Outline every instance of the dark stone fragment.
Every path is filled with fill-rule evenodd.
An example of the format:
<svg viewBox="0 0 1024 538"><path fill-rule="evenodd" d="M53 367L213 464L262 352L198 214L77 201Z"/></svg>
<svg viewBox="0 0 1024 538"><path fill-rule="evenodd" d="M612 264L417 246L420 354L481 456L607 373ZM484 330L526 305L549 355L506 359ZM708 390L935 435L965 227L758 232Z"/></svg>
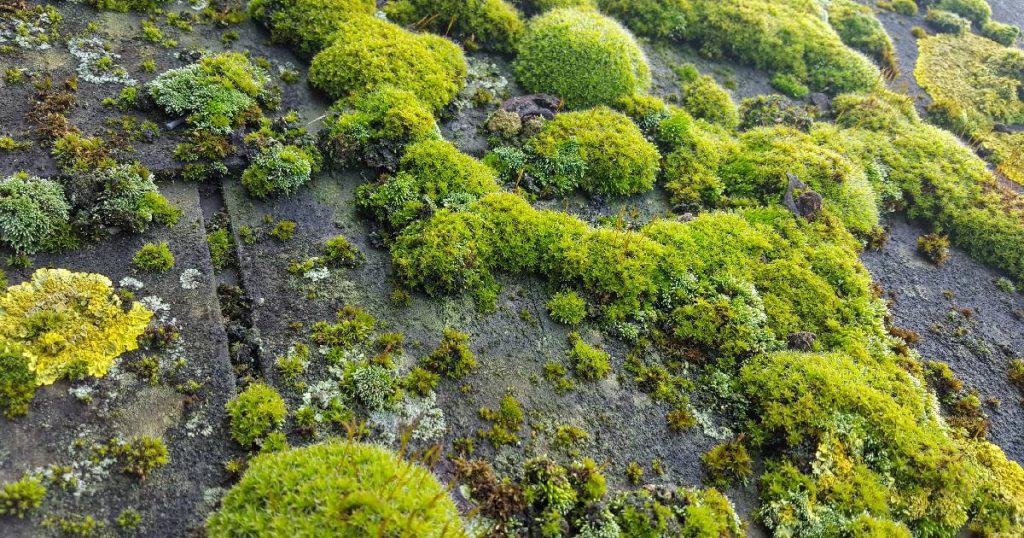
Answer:
<svg viewBox="0 0 1024 538"><path fill-rule="evenodd" d="M499 109L509 112L513 112L519 115L521 120L525 121L528 119L539 116L549 120L554 118L560 106L561 102L559 98L546 94L534 94L530 95L512 97L501 104Z"/></svg>
<svg viewBox="0 0 1024 538"><path fill-rule="evenodd" d="M797 332L789 335L787 339L789 348L798 351L812 351L816 338L816 334L809 332Z"/></svg>

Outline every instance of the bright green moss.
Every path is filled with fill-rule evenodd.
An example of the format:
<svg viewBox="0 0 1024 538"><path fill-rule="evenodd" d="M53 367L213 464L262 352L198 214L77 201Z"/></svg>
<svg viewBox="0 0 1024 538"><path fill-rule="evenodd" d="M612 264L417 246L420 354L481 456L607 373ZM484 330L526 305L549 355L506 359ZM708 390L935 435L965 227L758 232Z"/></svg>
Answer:
<svg viewBox="0 0 1024 538"><path fill-rule="evenodd" d="M518 45L518 54L514 66L519 80L528 91L553 94L563 99L568 108L578 109L604 104L610 105L620 98L643 92L650 86L650 69L643 53L630 33L616 22L593 10L568 8L549 11L530 20L526 32Z"/></svg>
<svg viewBox="0 0 1024 538"><path fill-rule="evenodd" d="M538 12L542 12L559 8L597 8L597 0L531 0L530 3Z"/></svg>
<svg viewBox="0 0 1024 538"><path fill-rule="evenodd" d="M695 118L702 119L730 130L735 129L739 122L738 111L727 90L723 88L711 77L707 75L700 75L692 65L688 65L676 70L682 80L682 94L681 105Z"/></svg>
<svg viewBox="0 0 1024 538"><path fill-rule="evenodd" d="M920 52L915 73L916 78L935 100L932 110L940 110L946 121L957 130L969 133L981 130L990 130L994 123L1024 124L1024 101L1018 93L1024 84L1024 52L1004 47L987 39L971 34L959 35L939 35L918 41Z"/></svg>
<svg viewBox="0 0 1024 538"><path fill-rule="evenodd" d="M325 131L327 135L327 155L339 164L354 164L362 162L370 166L394 168L406 145L420 141L440 139L440 133L431 111L411 92L388 87L384 87L355 99L347 106L336 107L335 114L325 120Z"/></svg>
<svg viewBox="0 0 1024 538"><path fill-rule="evenodd" d="M741 0L726 2L718 0L670 0L666 1L600 0L599 4L604 11L622 20L639 34L656 39L676 39L692 44L711 59L728 58L772 72L784 74L813 91L821 91L834 94L873 88L879 84L879 72L866 58L845 47L839 37L828 24L818 3L804 0Z"/></svg>
<svg viewBox="0 0 1024 538"><path fill-rule="evenodd" d="M64 183L66 196L75 201L72 213L71 224L77 235L92 239L101 239L109 235L107 228L116 227L138 233L145 232L153 223L170 227L176 224L182 212L161 195L150 171L140 165L117 165L112 167L93 171L87 174L78 174Z"/></svg>
<svg viewBox="0 0 1024 538"><path fill-rule="evenodd" d="M700 457L707 471L711 483L720 487L725 487L737 481L745 482L753 473L752 459L743 443L737 439L716 446Z"/></svg>
<svg viewBox="0 0 1024 538"><path fill-rule="evenodd" d="M441 342L436 349L429 355L421 360L421 364L427 369L439 374L443 374L451 378L457 379L469 374L477 366L477 362L468 347L469 336L465 333L445 328Z"/></svg>
<svg viewBox="0 0 1024 538"><path fill-rule="evenodd" d="M557 322L569 325L576 325L582 322L586 318L587 312L587 306L586 301L573 291L562 291L553 295L551 299L546 305L552 318Z"/></svg>
<svg viewBox="0 0 1024 538"><path fill-rule="evenodd" d="M890 9L895 12L906 16L915 16L918 12L918 6L915 0L892 0L891 4L888 9Z"/></svg>
<svg viewBox="0 0 1024 538"><path fill-rule="evenodd" d="M744 366L739 377L743 392L752 400L750 435L755 445L778 443L794 448L804 442L819 447L811 475L802 475L795 468L780 467L781 475L766 475L762 478L764 505L761 512L767 524L780 532L811 523L811 519L831 511L837 532L863 512L880 519L892 519L927 534L952 535L964 524L978 491L979 470L961 455L956 444L945 432L936 417L928 412L928 398L909 375L888 358L865 363L844 355L782 353L764 356ZM800 496L798 488L817 490L817 498L831 500L820 505L795 505Z"/></svg>
<svg viewBox="0 0 1024 538"><path fill-rule="evenodd" d="M955 13L941 9L929 8L925 16L925 22L936 31L950 34L961 35L969 33L971 26L971 21Z"/></svg>
<svg viewBox="0 0 1024 538"><path fill-rule="evenodd" d="M266 72L239 53L228 52L213 56L204 57L198 62L185 67L166 71L147 85L148 91L158 105L169 114L177 116L186 116L191 124L200 130L227 134L247 120L259 116L261 106L271 106L277 99L276 87L272 85Z"/></svg>
<svg viewBox="0 0 1024 538"><path fill-rule="evenodd" d="M570 192L575 186L585 191L609 195L628 195L648 191L653 185L659 170L660 156L655 146L646 140L637 126L625 115L602 106L587 111L563 113L546 123L543 130L529 141L530 150L546 162L557 158L569 144L578 152L583 165L577 186L574 175L557 176L568 184L553 184L554 193Z"/></svg>
<svg viewBox="0 0 1024 538"><path fill-rule="evenodd" d="M415 33L374 17L359 15L340 23L331 45L313 57L308 76L311 83L335 99L348 99L390 86L411 92L432 110L438 110L447 104L464 85L467 68L462 50L448 40L435 35Z"/></svg>
<svg viewBox="0 0 1024 538"><path fill-rule="evenodd" d="M427 140L409 145L400 162L399 173L384 179L380 183L363 185L357 190L356 204L379 221L384 222L397 231L435 208L461 209L479 197L498 190L497 178L494 171L477 160L460 152L449 142L442 140Z"/></svg>
<svg viewBox="0 0 1024 538"><path fill-rule="evenodd" d="M576 374L579 378L592 381L606 378L611 368L610 355L602 350L591 346L582 340L578 333L572 333L569 338L570 346L568 354L573 363Z"/></svg>
<svg viewBox="0 0 1024 538"><path fill-rule="evenodd" d="M0 241L20 254L30 254L46 249L56 235L66 228L69 217L70 208L64 196L64 192L60 184L51 180L38 178L24 173L18 173L13 175L0 179L0 237Z"/></svg>
<svg viewBox="0 0 1024 538"><path fill-rule="evenodd" d="M0 410L7 417L25 416L28 412L28 405L34 398L35 389L37 384L35 373L29 368L29 360L17 347L7 344L0 348Z"/></svg>
<svg viewBox="0 0 1024 538"><path fill-rule="evenodd" d="M348 538L376 536L401 529L400 535L433 538L465 536L458 511L444 488L427 468L403 460L388 450L379 446L343 441L332 442L258 456L252 460L242 480L227 493L220 509L209 518L206 527L211 538L242 536L288 537L303 535L327 535Z"/></svg>
<svg viewBox="0 0 1024 538"><path fill-rule="evenodd" d="M145 479L152 471L169 463L168 450L162 439L150 437L136 437L129 441L115 445L112 452L124 460L124 465L123 469L125 473L136 475L139 479Z"/></svg>
<svg viewBox="0 0 1024 538"><path fill-rule="evenodd" d="M165 272L169 270L173 267L175 262L173 254L170 252L167 241L158 243L147 243L137 251L133 258L132 263L133 267L141 271L156 272Z"/></svg>
<svg viewBox="0 0 1024 538"><path fill-rule="evenodd" d="M612 498L609 507L622 536L641 538L659 538L669 536L735 538L746 535L729 499L714 488L700 489L681 488L673 491L671 495L660 494L644 489L621 492Z"/></svg>
<svg viewBox="0 0 1024 538"><path fill-rule="evenodd" d="M247 388L226 404L226 409L230 419L232 437L241 445L246 448L252 447L255 442L263 437L273 429L282 424L287 414L287 409L284 401L278 393L271 387L262 383L252 383Z"/></svg>
<svg viewBox="0 0 1024 538"><path fill-rule="evenodd" d="M880 22L875 16L871 8L857 3L852 0L834 0L828 4L828 12L829 22L845 44L869 56L891 76L898 74L898 70L894 54L894 46L891 39Z"/></svg>
<svg viewBox="0 0 1024 538"><path fill-rule="evenodd" d="M337 31L340 25L356 14L373 15L376 9L376 2L372 0L253 0L247 7L249 14L255 19L265 24L271 31L273 41L297 47L303 53L311 56L331 44L330 38Z"/></svg>
<svg viewBox="0 0 1024 538"><path fill-rule="evenodd" d="M5 483L0 491L0 515L10 515L23 518L40 507L46 494L46 487L42 484L40 479L26 474L24 477L16 481Z"/></svg>
<svg viewBox="0 0 1024 538"><path fill-rule="evenodd" d="M980 26L990 19L992 12L987 0L940 0L934 4L935 8L944 10L955 13L971 21Z"/></svg>
<svg viewBox="0 0 1024 538"><path fill-rule="evenodd" d="M116 294L109 279L99 274L76 273L63 269L38 269L29 281L9 287L0 299L0 332L0 341L19 347L35 375L37 385L48 385L60 378L87 375L98 377L105 375L119 355L137 349L139 337L148 325L153 313L137 302L126 309Z"/></svg>
<svg viewBox="0 0 1024 538"><path fill-rule="evenodd" d="M389 18L400 24L407 25L426 21L426 26L435 31L448 35L453 33L463 39L468 49L480 47L501 52L510 52L525 29L522 15L511 3L504 0L398 0L387 3L384 8Z"/></svg>
<svg viewBox="0 0 1024 538"><path fill-rule="evenodd" d="M989 20L982 25L980 31L982 35L1007 47L1014 45L1020 36L1021 32L1020 27L1010 24L1003 23L993 20Z"/></svg>
<svg viewBox="0 0 1024 538"><path fill-rule="evenodd" d="M261 149L252 162L241 175L241 182L253 196L263 198L273 195L290 195L297 191L299 187L308 182L315 165L313 159L302 149L297 146L274 143Z"/></svg>
<svg viewBox="0 0 1024 538"><path fill-rule="evenodd" d="M150 12L155 11L169 0L87 0L87 3L99 10L107 10L120 12L124 13L129 11Z"/></svg>
<svg viewBox="0 0 1024 538"><path fill-rule="evenodd" d="M347 348L364 341L370 336L377 324L376 319L370 314L354 306L346 305L336 314L336 323L332 324L324 321L316 322L313 326L311 335L314 341L321 345L333 347Z"/></svg>
<svg viewBox="0 0 1024 538"><path fill-rule="evenodd" d="M476 215L440 210L429 221L416 223L408 227L396 240L391 249L395 270L400 279L409 286L423 288L428 294L439 294L473 290L492 285L493 249L484 239L487 232L485 221Z"/></svg>

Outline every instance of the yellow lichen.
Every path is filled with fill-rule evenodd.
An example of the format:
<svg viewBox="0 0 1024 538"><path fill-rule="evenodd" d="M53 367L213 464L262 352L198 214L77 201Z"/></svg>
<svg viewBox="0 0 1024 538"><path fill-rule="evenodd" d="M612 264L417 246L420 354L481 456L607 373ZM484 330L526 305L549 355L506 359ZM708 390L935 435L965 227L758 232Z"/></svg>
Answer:
<svg viewBox="0 0 1024 538"><path fill-rule="evenodd" d="M100 274L77 273L64 269L38 269L29 281L10 287L0 299L0 340L21 346L39 385L50 384L72 372L100 377L106 374L116 357L137 348L137 339L148 325L153 313L139 303L133 303L129 309L124 309L108 278Z"/></svg>

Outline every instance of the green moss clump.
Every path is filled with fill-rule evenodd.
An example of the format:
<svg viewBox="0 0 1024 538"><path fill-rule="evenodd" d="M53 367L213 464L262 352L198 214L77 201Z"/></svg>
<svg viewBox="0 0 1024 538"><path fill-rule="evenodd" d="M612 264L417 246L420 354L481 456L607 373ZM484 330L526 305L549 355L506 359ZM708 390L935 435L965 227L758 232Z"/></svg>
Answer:
<svg viewBox="0 0 1024 538"><path fill-rule="evenodd" d="M990 20L981 25L980 33L984 36L996 42L1008 47L1013 46L1020 36L1021 32L1020 27L1010 24L1003 23L994 20Z"/></svg>
<svg viewBox="0 0 1024 538"><path fill-rule="evenodd" d="M971 21L955 13L941 9L929 8L925 16L925 22L931 27L938 32L958 35L963 35L969 33L971 26Z"/></svg>
<svg viewBox="0 0 1024 538"><path fill-rule="evenodd" d="M552 318L557 322L569 325L576 325L582 322L586 318L587 312L587 306L586 301L573 291L560 291L552 296L551 300L547 303L547 307Z"/></svg>
<svg viewBox="0 0 1024 538"><path fill-rule="evenodd" d="M405 229L392 246L391 251L396 272L404 283L412 287L420 287L431 294L453 293L467 289L474 290L494 285L491 272L493 247L483 239L488 231L484 220L474 215L440 210L428 221L415 223Z"/></svg>
<svg viewBox="0 0 1024 538"><path fill-rule="evenodd" d="M458 151L455 146L445 140L426 140L409 145L401 159L398 174L384 178L378 184L364 184L357 190L356 201L359 208L371 215L376 220L387 224L397 231L432 210L439 208L458 210L482 196L499 190L495 171L477 160Z"/></svg>
<svg viewBox="0 0 1024 538"><path fill-rule="evenodd" d="M522 15L512 4L504 0L398 0L386 4L384 9L390 19L405 25L425 23L427 27L445 35L453 33L463 39L468 49L480 47L501 52L510 52L524 30Z"/></svg>
<svg viewBox="0 0 1024 538"><path fill-rule="evenodd" d="M271 387L262 383L253 383L226 404L226 409L230 419L232 437L242 446L248 448L252 447L254 443L283 422L287 414L287 409L284 401L278 393Z"/></svg>
<svg viewBox="0 0 1024 538"><path fill-rule="evenodd" d="M59 183L20 173L0 179L0 241L20 254L32 254L48 248L66 228L69 220L70 207L65 198L63 189Z"/></svg>
<svg viewBox="0 0 1024 538"><path fill-rule="evenodd" d="M98 10L107 10L120 12L124 13L129 11L148 12L154 12L170 0L87 0L87 3Z"/></svg>
<svg viewBox="0 0 1024 538"><path fill-rule="evenodd" d="M414 93L389 87L385 87L352 100L348 105L334 107L333 114L325 120L326 154L338 164L347 165L362 163L372 167L395 168L402 153L407 145L420 141L440 139L440 132L430 109L421 103Z"/></svg>
<svg viewBox="0 0 1024 538"><path fill-rule="evenodd" d="M348 99L389 86L411 92L431 110L438 110L447 104L464 85L467 68L462 50L448 40L435 35L414 33L375 17L359 15L341 23L331 45L313 58L308 75L311 83L335 99Z"/></svg>
<svg viewBox="0 0 1024 538"><path fill-rule="evenodd" d="M139 165L123 164L75 175L64 181L65 196L74 202L71 213L71 226L75 236L85 239L100 240L109 236L109 228L114 227L138 233L144 232L154 224L169 226L176 224L182 212L161 195L149 170Z"/></svg>
<svg viewBox="0 0 1024 538"><path fill-rule="evenodd" d="M568 353L574 364L576 375L585 380L597 380L606 378L611 368L609 353L585 343L578 333L570 333L569 340L571 347Z"/></svg>
<svg viewBox="0 0 1024 538"><path fill-rule="evenodd" d="M702 119L730 130L735 129L739 123L738 111L727 90L720 86L710 75L700 75L691 63L676 70L682 80L682 94L681 105L695 118Z"/></svg>
<svg viewBox="0 0 1024 538"><path fill-rule="evenodd" d="M365 256L356 247L351 244L345 236L339 235L327 240L324 247L323 261L330 266L337 266L353 268L360 266L365 261Z"/></svg>
<svg viewBox="0 0 1024 538"><path fill-rule="evenodd" d="M609 508L622 535L649 538L665 536L681 536L735 538L746 535L729 499L714 488L703 489L681 488L673 491L652 491L641 489L621 492L612 498Z"/></svg>
<svg viewBox="0 0 1024 538"><path fill-rule="evenodd" d="M28 404L33 400L37 383L35 374L30 368L28 359L18 348L6 345L0 349L0 411L9 418L26 415L28 411Z"/></svg>
<svg viewBox="0 0 1024 538"><path fill-rule="evenodd" d="M132 260L132 265L137 269L142 271L157 272L165 272L169 270L173 267L175 262L173 254L170 252L167 241L158 243L147 243L137 251Z"/></svg>
<svg viewBox="0 0 1024 538"><path fill-rule="evenodd" d="M519 80L528 91L552 94L562 98L568 108L581 109L601 104L612 105L620 98L643 92L651 85L650 69L643 53L630 33L616 22L593 10L568 8L549 11L530 20L526 32L518 45L518 54L514 66Z"/></svg>
<svg viewBox="0 0 1024 538"><path fill-rule="evenodd" d="M246 121L260 117L260 106L273 106L278 98L278 92L265 71L252 63L241 53L228 52L213 56L204 57L198 62L188 66L164 72L146 86L157 105L169 114L187 117L190 124L202 131L227 134Z"/></svg>
<svg viewBox="0 0 1024 538"><path fill-rule="evenodd" d="M919 8L915 0L892 0L892 1L888 8L897 13L907 16L913 16L917 15Z"/></svg>
<svg viewBox="0 0 1024 538"><path fill-rule="evenodd" d="M273 41L297 47L303 54L311 56L329 45L333 34L338 31L338 27L356 14L373 15L376 9L376 2L372 0L254 0L246 7L250 15L270 28Z"/></svg>
<svg viewBox="0 0 1024 538"><path fill-rule="evenodd" d="M332 324L324 321L316 322L312 327L312 337L314 341L321 345L346 348L366 340L376 327L377 321L372 315L354 306L346 305L336 314L336 323Z"/></svg>
<svg viewBox="0 0 1024 538"><path fill-rule="evenodd" d="M39 508L46 494L46 489L39 478L27 475L19 480L5 483L0 491L0 515L11 515L22 518Z"/></svg>
<svg viewBox="0 0 1024 538"><path fill-rule="evenodd" d="M309 534L319 534L342 537L375 536L401 528L403 535L433 538L466 536L458 511L444 488L427 468L403 460L387 449L374 445L340 441L326 443L259 456L252 460L242 480L227 493L220 509L209 518L206 527L211 538L250 535L285 537ZM394 484L405 484L398 489Z"/></svg>
<svg viewBox="0 0 1024 538"><path fill-rule="evenodd" d="M135 475L144 480L154 469L169 463L168 451L162 439L150 437L137 437L128 442L120 443L114 447L113 453L125 459L124 472Z"/></svg>
<svg viewBox="0 0 1024 538"><path fill-rule="evenodd" d="M851 0L836 0L828 3L828 12L829 22L845 44L869 56L877 62L890 77L899 74L894 54L894 46L891 39L880 22L875 16L870 7L859 4Z"/></svg>
<svg viewBox="0 0 1024 538"><path fill-rule="evenodd" d="M878 86L880 78L878 69L863 56L847 48L826 20L818 3L801 0L744 0L725 2L718 0L673 0L668 2L652 0L599 0L599 5L603 11L622 20L638 34L657 39L681 40L700 48L702 54L713 59L728 58L788 77L794 82L815 91L835 94L852 91L864 91Z"/></svg>
<svg viewBox="0 0 1024 538"><path fill-rule="evenodd" d="M429 355L421 360L422 366L436 373L457 379L465 376L477 367L477 362L468 346L469 334L446 328L443 333L443 337L437 348Z"/></svg>
<svg viewBox="0 0 1024 538"><path fill-rule="evenodd" d="M708 452L702 455L701 459L705 466L712 484L724 488L738 480L744 482L753 474L752 459L743 443L737 439L716 446Z"/></svg>
<svg viewBox="0 0 1024 538"><path fill-rule="evenodd" d="M302 149L293 145L283 145L279 143L273 143L260 150L251 163L244 171L241 177L241 182L254 197L265 198L272 195L291 195L301 186L309 181L311 172L315 169L315 161Z"/></svg>
<svg viewBox="0 0 1024 538"><path fill-rule="evenodd" d="M938 266L943 266L950 256L949 246L950 242L947 236L933 233L920 236L917 241L917 249L920 254L933 263Z"/></svg>
<svg viewBox="0 0 1024 538"><path fill-rule="evenodd" d="M973 22L978 25L982 25L990 19L992 14L991 8L986 0L939 0L933 7L955 13Z"/></svg>
<svg viewBox="0 0 1024 538"><path fill-rule="evenodd" d="M551 192L560 194L570 192L577 187L588 192L619 196L641 193L652 188L660 167L660 155L656 147L645 139L639 128L627 116L602 106L587 111L563 113L545 124L544 129L529 141L529 151L542 160L538 167L558 168L554 165L565 152L577 152L583 166L578 174L552 174Z"/></svg>

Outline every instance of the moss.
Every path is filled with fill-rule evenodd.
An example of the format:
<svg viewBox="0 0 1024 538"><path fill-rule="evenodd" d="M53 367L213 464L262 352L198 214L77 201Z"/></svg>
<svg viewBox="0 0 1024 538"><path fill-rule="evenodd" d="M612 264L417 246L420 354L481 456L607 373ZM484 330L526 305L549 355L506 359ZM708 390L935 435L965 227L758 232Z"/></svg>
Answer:
<svg viewBox="0 0 1024 538"><path fill-rule="evenodd" d="M700 457L705 466L712 484L719 487L725 487L738 480L744 482L753 474L752 460L741 440L735 440L720 444Z"/></svg>
<svg viewBox="0 0 1024 538"><path fill-rule="evenodd" d="M680 74L682 94L681 105L695 118L702 119L730 130L735 129L739 123L738 111L727 90L723 88L711 77L707 75L700 75L691 64L676 69L677 74Z"/></svg>
<svg viewBox="0 0 1024 538"><path fill-rule="evenodd" d="M124 442L115 446L112 452L116 455L124 459L124 472L135 475L144 480L154 469L165 465L169 462L168 451L161 438L137 437L128 442Z"/></svg>
<svg viewBox="0 0 1024 538"><path fill-rule="evenodd" d="M403 381L403 385L407 390L416 395L423 397L427 396L436 386L440 379L439 375L428 370L422 367L417 366L408 373Z"/></svg>
<svg viewBox="0 0 1024 538"><path fill-rule="evenodd" d="M223 269L233 264L234 260L233 256L234 252L234 246L233 239L227 228L220 228L207 234L207 243L210 253L212 266L216 269Z"/></svg>
<svg viewBox="0 0 1024 538"><path fill-rule="evenodd" d="M659 169L660 156L655 146L646 140L637 126L626 116L606 107L598 107L587 111L558 114L555 119L546 123L542 131L529 141L530 151L543 161L533 166L556 168L553 164L567 151L577 152L583 165L578 174L553 174L551 180L553 184L550 188L555 193L567 193L578 187L587 192L621 196L645 192L653 186Z"/></svg>
<svg viewBox="0 0 1024 538"><path fill-rule="evenodd" d="M904 16L915 16L918 12L918 6L915 0L893 0L889 6L889 9Z"/></svg>
<svg viewBox="0 0 1024 538"><path fill-rule="evenodd" d="M366 15L373 15L376 9L376 2L372 0L332 0L326 1L310 0L285 1L281 0L253 0L247 7L248 13L256 20L260 21L270 29L273 41L297 47L304 55L313 55L332 43L330 37L337 31L339 26L357 14Z"/></svg>
<svg viewBox="0 0 1024 538"><path fill-rule="evenodd" d="M891 39L870 8L850 0L838 0L828 3L828 12L829 22L845 44L871 57L890 77L899 74L894 54L894 46Z"/></svg>
<svg viewBox="0 0 1024 538"><path fill-rule="evenodd" d="M517 434L523 424L525 416L520 403L510 394L506 394L502 399L497 410L482 407L479 411L480 418L494 423L492 427L488 432L481 432L481 436L487 438L496 449L508 445L512 445L518 442Z"/></svg>
<svg viewBox="0 0 1024 538"><path fill-rule="evenodd" d="M991 130L993 123L1024 124L1024 102L1018 94L1024 82L1020 69L1024 64L1024 55L1018 50L1009 49L987 39L971 34L959 35L938 35L919 42L920 53L914 75L935 101L932 110L939 110L948 124L956 130L970 134L979 131Z"/></svg>
<svg viewBox="0 0 1024 538"><path fill-rule="evenodd" d="M582 340L578 333L571 333L569 339L571 348L568 352L569 357L573 361L576 375L585 380L598 380L606 378L611 368L610 355L606 352L591 346Z"/></svg>
<svg viewBox="0 0 1024 538"><path fill-rule="evenodd" d="M935 8L953 12L971 21L980 26L989 20L992 14L990 6L986 0L940 0L934 4Z"/></svg>
<svg viewBox="0 0 1024 538"><path fill-rule="evenodd" d="M573 291L562 291L553 295L546 305L553 320L568 325L576 325L582 322L586 318L587 312L587 306L586 301Z"/></svg>
<svg viewBox="0 0 1024 538"><path fill-rule="evenodd" d="M802 99L808 96L810 92L810 88L801 82L796 76L786 73L776 73L771 80L771 87L789 97L796 99Z"/></svg>
<svg viewBox="0 0 1024 538"><path fill-rule="evenodd" d="M27 475L19 480L5 483L0 491L0 515L8 515L23 518L33 512L40 507L46 494L46 489L39 478Z"/></svg>
<svg viewBox="0 0 1024 538"><path fill-rule="evenodd" d="M325 129L327 140L327 155L341 165L362 163L375 167L395 168L403 149L409 144L422 141L440 139L440 133L430 109L420 102L414 93L390 87L385 87L352 100L347 106L335 107L332 115L325 120Z"/></svg>
<svg viewBox="0 0 1024 538"><path fill-rule="evenodd" d="M87 0L87 3L99 10L107 10L121 12L135 11L142 12L154 12L169 0Z"/></svg>
<svg viewBox="0 0 1024 538"><path fill-rule="evenodd" d="M283 242L291 241L294 237L297 224L296 222L289 220L279 220L270 233L270 235Z"/></svg>
<svg viewBox="0 0 1024 538"><path fill-rule="evenodd" d="M0 351L0 408L4 415L10 418L26 415L28 411L28 404L33 400L37 383L35 374L30 367L28 359L19 349L13 346L5 345Z"/></svg>
<svg viewBox="0 0 1024 538"><path fill-rule="evenodd" d="M143 333L153 313L137 302L125 307L114 292L110 280L99 274L74 273L64 269L38 269L29 281L10 287L0 299L0 308L5 314L0 320L0 340L18 346L27 359L38 385L48 385L65 376L86 374L97 377L105 375L117 357L138 347L137 339Z"/></svg>
<svg viewBox="0 0 1024 538"><path fill-rule="evenodd" d="M553 94L563 99L568 108L581 109L601 104L612 105L619 98L643 92L650 86L650 69L643 53L630 33L613 20L593 10L566 8L549 11L530 20L526 32L517 47L518 52L514 66L519 80L528 91Z"/></svg>
<svg viewBox="0 0 1024 538"><path fill-rule="evenodd" d="M623 535L641 538L654 538L662 536L713 536L727 538L743 536L744 532L729 500L718 491L712 488L702 490L682 488L676 490L654 492L644 489L622 492L612 499L610 508Z"/></svg>
<svg viewBox="0 0 1024 538"><path fill-rule="evenodd" d="M1009 47L1015 44L1021 33L1020 27L1010 24L1002 23L994 20L990 20L982 24L980 31L982 35L1002 45Z"/></svg>
<svg viewBox="0 0 1024 538"><path fill-rule="evenodd" d="M232 437L241 445L246 448L251 448L253 444L283 422L287 414L287 409L284 401L278 393L270 386L260 383L253 383L226 404L226 409L229 416Z"/></svg>
<svg viewBox="0 0 1024 538"><path fill-rule="evenodd" d="M173 254L170 251L166 242L158 243L147 243L137 251L132 260L132 264L137 270L152 272L165 272L173 268L175 262Z"/></svg>
<svg viewBox="0 0 1024 538"><path fill-rule="evenodd" d="M455 379L461 378L468 374L477 367L477 362L468 346L469 334L445 328L443 333L443 337L437 348L429 355L419 361L423 367L438 374L442 374Z"/></svg>
<svg viewBox="0 0 1024 538"><path fill-rule="evenodd" d="M402 24L415 24L419 27L426 27L445 35L454 34L463 40L467 48L471 50L477 47L503 52L510 52L522 34L525 26L520 12L510 3L504 0L400 0L387 3L384 9L390 19Z"/></svg>
<svg viewBox="0 0 1024 538"><path fill-rule="evenodd" d="M158 106L171 115L186 116L190 124L199 130L223 134L229 134L247 120L260 117L260 106L273 106L278 98L276 89L263 69L253 64L241 53L227 52L218 55L205 57L198 62L188 66L164 72L147 85L147 90Z"/></svg>
<svg viewBox="0 0 1024 538"><path fill-rule="evenodd" d="M68 132L54 142L52 153L63 171L71 173L76 172L80 173L90 171L97 168L105 168L115 163L108 153L108 143L99 137L85 137L76 132Z"/></svg>
<svg viewBox="0 0 1024 538"><path fill-rule="evenodd" d="M263 198L273 195L287 195L294 194L297 189L309 181L311 173L315 166L313 159L302 149L293 145L284 145L275 143L262 148L247 168L242 172L241 182L253 196Z"/></svg>
<svg viewBox="0 0 1024 538"><path fill-rule="evenodd" d="M366 340L376 327L377 323L375 317L356 307L347 304L336 315L336 323L332 324L324 321L316 322L312 327L312 339L319 344L334 347L346 348Z"/></svg>
<svg viewBox="0 0 1024 538"><path fill-rule="evenodd" d="M958 35L968 34L971 26L971 21L952 12L940 9L929 8L925 16L925 21L930 27L939 32Z"/></svg>
<svg viewBox="0 0 1024 538"><path fill-rule="evenodd" d="M260 456L253 459L241 481L228 492L219 511L211 516L205 527L212 538L242 535L291 536L309 533L324 533L334 536L348 537L376 535L387 529L404 529L409 535L430 538L465 536L459 514L445 489L425 467L404 461L392 452L379 446L341 441L332 442ZM397 483L407 484L402 488L392 487ZM267 499L279 500L267 506ZM318 502L335 498L338 502Z"/></svg>
<svg viewBox="0 0 1024 538"><path fill-rule="evenodd" d="M479 197L498 190L497 178L493 170L475 159L458 151L451 143L441 140L427 140L409 145L401 159L398 174L384 178L376 184L363 185L357 190L356 202L360 209L397 231L432 210L439 208L459 210Z"/></svg>
<svg viewBox="0 0 1024 538"><path fill-rule="evenodd" d="M340 23L331 45L313 57L308 76L311 83L335 99L353 98L389 86L411 92L431 110L438 110L449 102L463 86L467 69L461 48L442 38L434 35L413 33L395 25L370 16L359 15Z"/></svg>
<svg viewBox="0 0 1024 538"><path fill-rule="evenodd" d="M31 254L48 248L67 226L71 208L65 199L63 190L60 184L51 180L38 178L24 173L17 173L0 180L0 241L20 254Z"/></svg>
<svg viewBox="0 0 1024 538"><path fill-rule="evenodd" d="M917 243L917 249L920 254L933 263L938 266L943 266L950 256L949 248L950 244L948 237L940 234L926 234L918 238Z"/></svg>
<svg viewBox="0 0 1024 538"><path fill-rule="evenodd" d="M365 256L342 235L339 235L327 240L324 247L324 253L322 257L325 263L331 266L336 266L353 268L361 265L365 260Z"/></svg>
<svg viewBox="0 0 1024 538"><path fill-rule="evenodd" d="M381 411L394 410L395 405L401 398L402 394L398 387L398 383L390 369L374 364L356 367L351 376L351 381L355 397L370 411Z"/></svg>
<svg viewBox="0 0 1024 538"><path fill-rule="evenodd" d="M845 355L782 353L760 358L742 368L739 383L753 405L749 411L751 439L756 447L780 442L784 447L817 446L809 475L784 462L762 478L763 515L769 527L779 532L791 532L828 513L836 514L832 523L842 529L861 514L907 526L918 533L925 529L944 535L953 535L967 520L970 509L985 483L985 465L979 466L944 429L935 416L926 412L930 402L918 383L889 356L865 364ZM819 500L805 505L796 505L801 497ZM918 501L930 495L934 501L921 506ZM906 506L922 507L909 513ZM852 431L842 424L857 424Z"/></svg>
<svg viewBox="0 0 1024 538"><path fill-rule="evenodd" d="M845 47L839 37L827 22L818 3L801 0L745 0L730 2L715 0L672 0L667 2L652 0L599 0L599 5L605 12L622 20L639 34L650 38L683 41L698 47L702 54L713 59L726 58L789 77L792 81L810 89L833 94L870 89L879 84L879 71L864 57Z"/></svg>

